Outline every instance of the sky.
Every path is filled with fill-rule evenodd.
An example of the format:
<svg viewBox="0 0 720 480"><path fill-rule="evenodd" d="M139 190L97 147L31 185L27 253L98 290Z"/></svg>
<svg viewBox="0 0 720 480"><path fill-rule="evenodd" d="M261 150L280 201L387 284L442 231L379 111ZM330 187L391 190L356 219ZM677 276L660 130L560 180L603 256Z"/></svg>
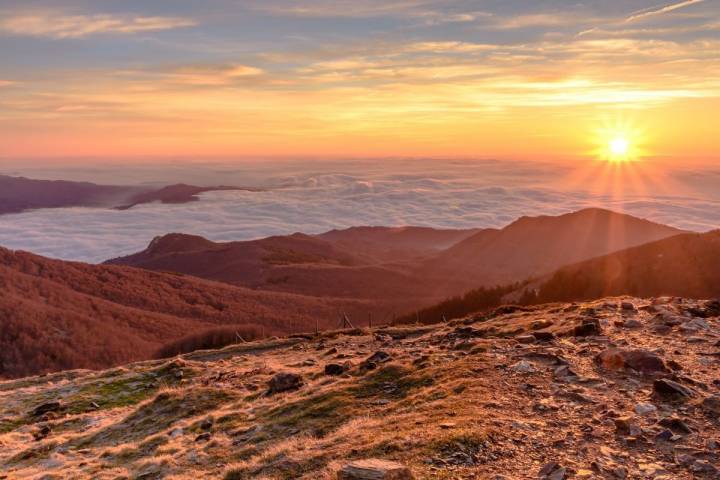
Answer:
<svg viewBox="0 0 720 480"><path fill-rule="evenodd" d="M622 151L623 156L675 162L717 162L720 141L720 0L535 0L363 0L205 0L0 0L0 161L83 160L91 164L118 157L129 163L138 158L219 158L440 156L535 160L599 158Z"/></svg>

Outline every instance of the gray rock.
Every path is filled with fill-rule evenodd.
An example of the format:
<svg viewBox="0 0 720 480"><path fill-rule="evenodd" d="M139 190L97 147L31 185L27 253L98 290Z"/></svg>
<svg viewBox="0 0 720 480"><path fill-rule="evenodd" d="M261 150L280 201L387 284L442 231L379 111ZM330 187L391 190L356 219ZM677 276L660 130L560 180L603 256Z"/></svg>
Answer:
<svg viewBox="0 0 720 480"><path fill-rule="evenodd" d="M650 403L640 403L635 406L635 412L639 415L647 415L653 413L657 411L657 407L654 405Z"/></svg>
<svg viewBox="0 0 720 480"><path fill-rule="evenodd" d="M653 391L655 396L664 400L683 401L693 396L693 392L688 388L678 383L668 379L658 379L653 384Z"/></svg>
<svg viewBox="0 0 720 480"><path fill-rule="evenodd" d="M274 394L289 391L296 390L302 387L303 383L303 380L301 376L293 373L279 373L273 376L269 382L268 394Z"/></svg>
<svg viewBox="0 0 720 480"><path fill-rule="evenodd" d="M342 467L337 473L337 480L413 480L413 475L409 468L401 464L389 461L377 459L369 459L365 460L360 460L352 462Z"/></svg>

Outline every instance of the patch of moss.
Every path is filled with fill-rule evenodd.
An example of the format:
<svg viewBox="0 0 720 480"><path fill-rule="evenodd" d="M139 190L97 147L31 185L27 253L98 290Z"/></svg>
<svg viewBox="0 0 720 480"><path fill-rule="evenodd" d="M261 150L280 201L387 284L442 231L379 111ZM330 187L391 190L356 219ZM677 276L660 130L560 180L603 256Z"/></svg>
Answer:
<svg viewBox="0 0 720 480"><path fill-rule="evenodd" d="M302 461L289 458L285 455L281 453L268 458L263 465L252 469L246 468L239 468L228 471L223 479L228 480L248 480L257 478L260 476L281 480L293 480L301 477L307 473L317 471L327 465L327 458L323 456L319 456L304 458Z"/></svg>
<svg viewBox="0 0 720 480"><path fill-rule="evenodd" d="M348 420L353 402L352 396L345 390L333 391L310 397L274 408L268 411L264 416L269 428L278 429L295 429L311 432L315 435L322 436L335 429Z"/></svg>
<svg viewBox="0 0 720 480"><path fill-rule="evenodd" d="M76 414L98 409L103 410L129 406L137 404L145 400L157 392L161 385L174 386L180 381L177 372L182 372L182 379L192 374L192 370L187 368L180 368L170 362L155 369L137 373L130 373L123 376L118 371L109 376L114 379L110 381L103 377L91 383L82 386L79 391L68 400L67 413ZM97 409L93 404L97 405Z"/></svg>
<svg viewBox="0 0 720 480"><path fill-rule="evenodd" d="M73 446L80 448L92 446L102 446L139 441L165 430L179 420L201 414L214 409L223 404L236 398L231 393L224 390L211 388L194 388L187 391L179 391L161 392L152 400L140 406L122 421L106 428L92 435L78 439Z"/></svg>
<svg viewBox="0 0 720 480"><path fill-rule="evenodd" d="M428 374L419 374L414 371L400 365L390 364L381 369L366 376L362 380L358 386L353 388L354 395L358 398L365 398L379 396L388 397L398 399L404 398L414 390L430 386L434 383L434 379Z"/></svg>
<svg viewBox="0 0 720 480"><path fill-rule="evenodd" d="M143 442L136 448L128 447L124 448L118 452L104 452L101 456L107 460L113 461L119 465L126 465L127 463L136 461L142 458L154 455L158 448L168 443L169 441L167 437L163 435L157 435L150 438Z"/></svg>
<svg viewBox="0 0 720 480"><path fill-rule="evenodd" d="M27 419L23 417L19 417L12 419L0 419L0 434L8 433L23 425L27 424Z"/></svg>
<svg viewBox="0 0 720 480"><path fill-rule="evenodd" d="M57 442L52 441L50 442L44 443L38 446L30 448L20 452L8 460L7 464L15 464L27 461L35 461L49 458L50 454L57 446Z"/></svg>

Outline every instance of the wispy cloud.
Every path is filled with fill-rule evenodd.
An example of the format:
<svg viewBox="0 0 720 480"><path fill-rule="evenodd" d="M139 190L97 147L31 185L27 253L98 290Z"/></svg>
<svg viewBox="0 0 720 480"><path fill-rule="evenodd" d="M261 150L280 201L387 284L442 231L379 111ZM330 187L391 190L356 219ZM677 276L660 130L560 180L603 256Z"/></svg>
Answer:
<svg viewBox="0 0 720 480"><path fill-rule="evenodd" d="M659 7L655 7L635 12L625 19L625 22L631 22L658 15L660 15L693 5L702 3L706 0L687 0L679 2Z"/></svg>
<svg viewBox="0 0 720 480"><path fill-rule="evenodd" d="M0 87L11 86L9 85L14 85L16 82L5 80L1 80L0 78Z"/></svg>
<svg viewBox="0 0 720 480"><path fill-rule="evenodd" d="M0 31L14 35L50 37L58 39L79 38L97 34L130 34L142 32L166 30L197 25L195 21L187 18L151 16L124 16L106 14L90 15L62 15L46 13L11 16L0 21Z"/></svg>

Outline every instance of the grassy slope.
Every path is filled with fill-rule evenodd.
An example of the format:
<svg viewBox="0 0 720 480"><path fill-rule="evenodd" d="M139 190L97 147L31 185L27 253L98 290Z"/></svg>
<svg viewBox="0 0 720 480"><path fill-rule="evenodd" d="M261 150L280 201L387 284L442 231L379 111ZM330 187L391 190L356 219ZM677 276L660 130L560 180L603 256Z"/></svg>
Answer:
<svg viewBox="0 0 720 480"><path fill-rule="evenodd" d="M487 319L470 318L445 325L380 329L373 332L329 332L313 339L291 338L226 347L222 350L196 352L170 362L147 362L98 373L73 372L0 383L0 467L11 476L54 475L58 478L121 478L332 479L338 466L350 459L377 457L399 460L411 466L419 478L488 478L497 473L513 479L535 478L541 465L554 459L578 472L588 471L591 462L624 461L631 478L639 478L642 465L662 463L673 479L699 478L668 459L660 448L620 444L612 422L602 422L604 404L623 414L638 401L647 401L652 379L598 370L592 358L607 345L598 339L568 337L551 344L519 345L515 336L540 329L563 335L590 314L599 319L614 342L629 342L640 348L684 351L665 355L692 373L694 381L710 385L717 368L702 360L703 344L686 344L681 334L654 335L643 329L630 332L612 324L613 320L630 314L619 311L617 299L584 305L552 305ZM273 396L264 395L267 380L278 370L300 373L306 383L300 390ZM698 434L681 442L690 449L720 433L716 424L708 423L698 410L684 410ZM553 377L552 354L563 356L583 380L569 384ZM66 410L40 423L26 413L42 402L61 399ZM367 372L357 366L365 357L379 349L389 352L393 360ZM356 366L344 377L327 377L322 373L325 362L349 360ZM46 439L32 443L31 434L47 423L53 429ZM521 359L532 363L534 372L521 373L509 368ZM657 307L680 314L690 303ZM649 325L651 314L642 311L632 316ZM207 442L196 438L205 431L211 435ZM592 420L591 434L581 428ZM471 326L472 338L462 338ZM716 330L718 318L710 320Z"/></svg>

